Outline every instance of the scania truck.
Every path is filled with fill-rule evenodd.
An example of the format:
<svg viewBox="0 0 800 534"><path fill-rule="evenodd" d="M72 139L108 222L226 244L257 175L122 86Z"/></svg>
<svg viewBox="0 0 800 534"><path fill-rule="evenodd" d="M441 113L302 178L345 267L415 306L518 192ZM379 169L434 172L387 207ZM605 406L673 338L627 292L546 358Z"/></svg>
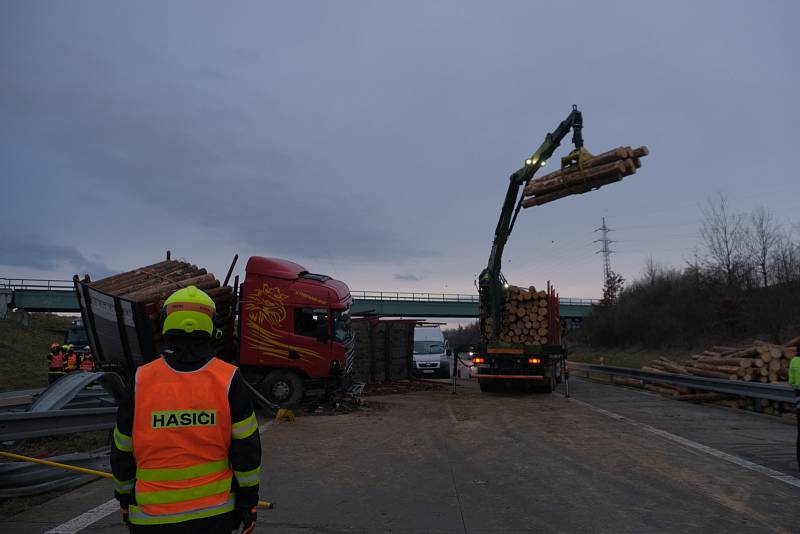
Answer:
<svg viewBox="0 0 800 534"><path fill-rule="evenodd" d="M216 355L239 366L245 378L273 403L283 406L296 404L307 395L317 395L347 384L353 365L354 343L349 314L352 298L347 285L326 275L312 273L299 264L283 259L254 256L248 260L243 282L227 288L227 280L221 285L204 270L183 262L184 268L170 260L117 275L114 283L74 278L82 315L92 349L100 368L113 369L128 377L132 377L135 368L158 357L161 352L159 310L167 293L158 289L178 287L201 280L213 287L207 291L217 300L218 313L227 315L220 318L228 337ZM206 282L210 276L214 283Z"/></svg>

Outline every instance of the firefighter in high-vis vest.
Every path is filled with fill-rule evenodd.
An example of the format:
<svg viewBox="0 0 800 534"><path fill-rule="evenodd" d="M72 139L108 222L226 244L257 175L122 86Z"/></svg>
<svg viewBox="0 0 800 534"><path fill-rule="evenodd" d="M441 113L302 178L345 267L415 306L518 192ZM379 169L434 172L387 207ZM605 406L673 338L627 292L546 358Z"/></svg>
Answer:
<svg viewBox="0 0 800 534"><path fill-rule="evenodd" d="M790 362L788 371L789 379L789 384L794 388L795 396L795 412L797 420L796 456L797 458L798 468L800 471L800 356L795 356Z"/></svg>
<svg viewBox="0 0 800 534"><path fill-rule="evenodd" d="M53 383L56 380L64 375L65 360L61 344L54 342L50 345L47 358L48 360L48 377L49 383Z"/></svg>
<svg viewBox="0 0 800 534"><path fill-rule="evenodd" d="M65 372L68 373L78 370L79 359L77 355L74 350L73 345L69 344L65 344L61 347L64 354L65 362Z"/></svg>
<svg viewBox="0 0 800 534"><path fill-rule="evenodd" d="M79 367L81 371L92 372L95 370L95 366L93 356L91 352L84 352L80 358Z"/></svg>
<svg viewBox="0 0 800 534"><path fill-rule="evenodd" d="M127 395L119 405L111 457L115 496L119 500L124 521L135 532L200 532L204 534L229 533L241 526L244 533L251 533L255 528L260 478L261 449L257 422L249 392L237 368L213 356L209 345L214 332L215 304L208 294L192 286L174 292L165 302L162 312L162 331L166 348L159 358L138 368Z"/></svg>

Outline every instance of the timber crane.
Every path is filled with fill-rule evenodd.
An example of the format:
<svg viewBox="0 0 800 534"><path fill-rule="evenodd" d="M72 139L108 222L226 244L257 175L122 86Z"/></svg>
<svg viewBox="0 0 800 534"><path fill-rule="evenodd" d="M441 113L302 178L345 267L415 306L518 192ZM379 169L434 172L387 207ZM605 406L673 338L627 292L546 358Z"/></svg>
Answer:
<svg viewBox="0 0 800 534"><path fill-rule="evenodd" d="M538 169L545 164L571 129L573 133L572 141L576 149L563 159L580 165L582 160L590 155L583 147L582 129L583 125L582 114L574 104L572 110L565 120L560 123L554 131L546 135L545 139L535 152L525 161L525 165L510 175L508 188L497 225L487 267L479 275L478 281L481 309L481 331L487 342L497 342L500 328L494 328L491 336L487 336L485 325L487 317L492 317L494 325L501 325L506 290L508 286L501 272L503 251L521 207L520 190L528 184Z"/></svg>

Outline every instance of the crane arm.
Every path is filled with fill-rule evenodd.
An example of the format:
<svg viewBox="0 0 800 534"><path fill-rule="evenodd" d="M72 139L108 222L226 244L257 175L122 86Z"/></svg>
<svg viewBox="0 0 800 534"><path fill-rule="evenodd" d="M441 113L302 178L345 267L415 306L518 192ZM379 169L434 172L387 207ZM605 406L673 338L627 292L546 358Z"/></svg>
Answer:
<svg viewBox="0 0 800 534"><path fill-rule="evenodd" d="M496 327L494 331L496 337L502 318L503 290L504 280L501 273L502 255L520 208L519 192L533 177L535 173L552 155L571 129L573 133L572 141L577 151L583 147L582 128L583 124L582 113L574 105L571 113L557 127L553 132L547 134L544 140L523 166L510 176L507 190L496 229L487 267L479 276L479 289L484 320L487 315L493 318Z"/></svg>

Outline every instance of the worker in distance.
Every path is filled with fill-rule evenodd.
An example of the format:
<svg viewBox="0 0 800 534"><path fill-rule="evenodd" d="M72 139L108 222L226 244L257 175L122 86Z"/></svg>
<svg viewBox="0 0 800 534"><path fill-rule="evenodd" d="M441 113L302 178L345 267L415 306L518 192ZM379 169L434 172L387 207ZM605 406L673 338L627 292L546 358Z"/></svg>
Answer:
<svg viewBox="0 0 800 534"><path fill-rule="evenodd" d="M788 373L789 377L789 384L794 388L795 396L795 412L797 420L796 456L798 465L798 470L800 470L800 355L795 355L790 362Z"/></svg>
<svg viewBox="0 0 800 534"><path fill-rule="evenodd" d="M212 355L211 342L215 329L215 304L207 294L191 285L173 293L165 302L162 311L162 328L166 349L159 358L138 368L127 397L120 402L111 454L115 496L119 500L124 523L134 532L228 534L242 526L242 533L251 533L255 528L261 468L261 449L257 423L250 395L237 368Z"/></svg>

